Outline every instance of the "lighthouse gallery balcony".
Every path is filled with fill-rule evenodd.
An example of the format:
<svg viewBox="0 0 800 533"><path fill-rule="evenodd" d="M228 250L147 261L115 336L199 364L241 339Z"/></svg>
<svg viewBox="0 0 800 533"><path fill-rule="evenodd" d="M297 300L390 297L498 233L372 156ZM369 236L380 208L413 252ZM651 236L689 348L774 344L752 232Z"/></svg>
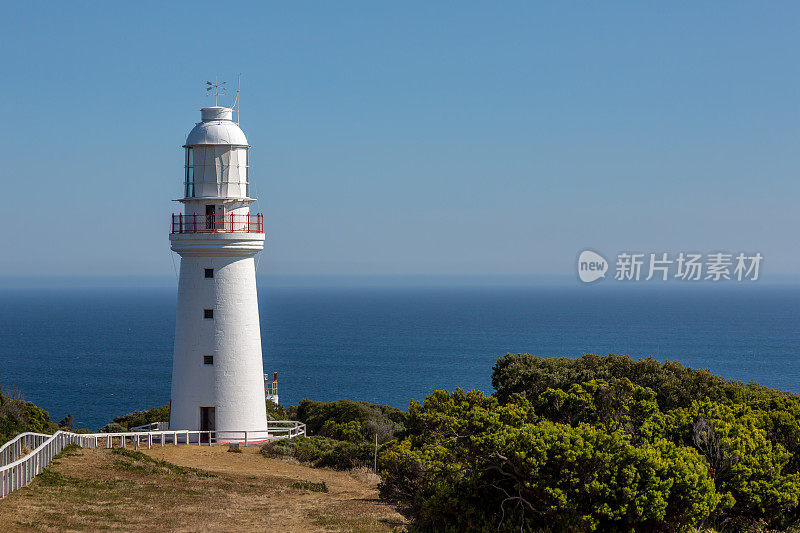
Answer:
<svg viewBox="0 0 800 533"><path fill-rule="evenodd" d="M223 215L194 213L189 215L181 214L172 214L172 234L213 233L256 233L263 234L263 214L231 214Z"/></svg>

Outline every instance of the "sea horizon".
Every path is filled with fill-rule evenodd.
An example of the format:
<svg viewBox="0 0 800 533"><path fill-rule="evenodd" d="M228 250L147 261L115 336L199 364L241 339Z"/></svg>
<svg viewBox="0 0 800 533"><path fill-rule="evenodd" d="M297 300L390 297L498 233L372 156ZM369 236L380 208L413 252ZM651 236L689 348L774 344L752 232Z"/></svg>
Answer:
<svg viewBox="0 0 800 533"><path fill-rule="evenodd" d="M598 288L615 290L661 288L668 290L741 289L754 289L777 286L800 287L800 274L789 273L761 274L757 281L724 280L717 282L706 281L654 280L615 281L613 272L609 272L604 280L589 284L581 282L575 274L257 274L256 278L258 287L473 287L584 287L593 290ZM92 275L7 275L0 278L0 290L12 288L90 288L171 287L177 290L178 276L173 274L131 275L96 274Z"/></svg>

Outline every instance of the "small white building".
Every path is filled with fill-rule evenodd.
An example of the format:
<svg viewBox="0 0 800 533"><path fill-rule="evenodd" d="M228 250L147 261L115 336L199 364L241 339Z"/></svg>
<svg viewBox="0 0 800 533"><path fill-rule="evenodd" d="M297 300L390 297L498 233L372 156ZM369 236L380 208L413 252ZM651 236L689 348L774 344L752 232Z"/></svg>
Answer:
<svg viewBox="0 0 800 533"><path fill-rule="evenodd" d="M201 109L201 121L190 131L185 144L185 176L182 199L183 212L173 215L170 248L181 256L172 378L170 429L215 430L217 438L226 438L225 431L261 432L267 429L264 382L254 260L255 254L262 250L265 240L262 214L250 214L250 204L255 201L250 195L247 139L237 123L233 122L231 108L215 107Z"/></svg>

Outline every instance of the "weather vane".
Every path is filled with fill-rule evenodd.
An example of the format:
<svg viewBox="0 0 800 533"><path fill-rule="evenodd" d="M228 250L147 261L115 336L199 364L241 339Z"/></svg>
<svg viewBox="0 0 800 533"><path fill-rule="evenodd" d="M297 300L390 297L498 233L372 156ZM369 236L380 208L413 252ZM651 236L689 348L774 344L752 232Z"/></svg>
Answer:
<svg viewBox="0 0 800 533"><path fill-rule="evenodd" d="M206 84L206 95L209 96L213 95L215 98L215 106L219 105L218 104L218 96L227 96L226 87L225 88L226 82L219 83L218 80L214 80L218 82L214 83L207 81Z"/></svg>

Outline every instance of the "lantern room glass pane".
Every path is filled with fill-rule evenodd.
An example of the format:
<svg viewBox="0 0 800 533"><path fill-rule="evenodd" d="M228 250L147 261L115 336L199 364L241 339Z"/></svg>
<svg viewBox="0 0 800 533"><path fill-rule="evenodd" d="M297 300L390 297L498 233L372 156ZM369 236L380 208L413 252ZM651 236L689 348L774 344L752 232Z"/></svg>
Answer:
<svg viewBox="0 0 800 533"><path fill-rule="evenodd" d="M186 171L185 180L186 184L185 191L185 197L195 197L194 178L194 172L193 151L194 150L190 147L186 149Z"/></svg>

